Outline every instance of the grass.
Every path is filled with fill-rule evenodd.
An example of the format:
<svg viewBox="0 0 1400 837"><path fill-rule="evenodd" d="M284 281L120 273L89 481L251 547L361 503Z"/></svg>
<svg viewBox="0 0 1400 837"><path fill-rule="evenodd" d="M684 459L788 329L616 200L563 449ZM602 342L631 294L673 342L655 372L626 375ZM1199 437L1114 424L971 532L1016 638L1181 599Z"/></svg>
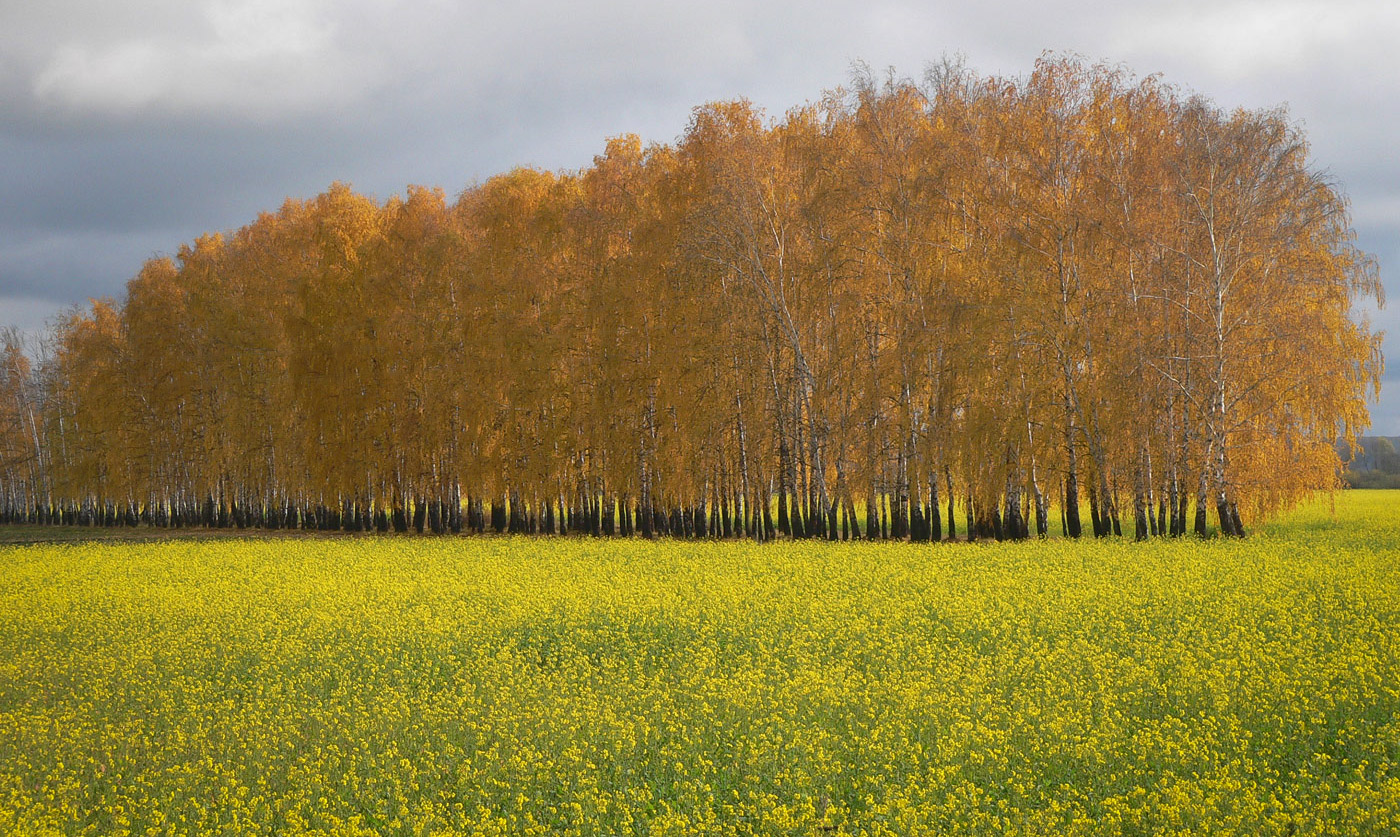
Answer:
<svg viewBox="0 0 1400 837"><path fill-rule="evenodd" d="M698 543L506 538L219 539L0 546L0 834L1160 834L1383 834L1400 828L1400 508L1387 492L1349 492L1298 511L1245 540L947 545Z"/></svg>

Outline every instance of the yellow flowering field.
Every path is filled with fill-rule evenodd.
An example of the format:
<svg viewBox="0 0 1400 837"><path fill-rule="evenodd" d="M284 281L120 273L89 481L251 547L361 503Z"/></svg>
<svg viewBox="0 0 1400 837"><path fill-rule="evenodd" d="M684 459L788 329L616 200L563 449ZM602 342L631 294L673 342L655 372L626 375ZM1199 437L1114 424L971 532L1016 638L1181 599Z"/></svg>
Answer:
<svg viewBox="0 0 1400 837"><path fill-rule="evenodd" d="M460 835L1383 834L1400 830L1400 495L1354 491L1316 504L1245 540L942 545L677 543L629 540L409 537L75 544L0 548L0 834Z"/></svg>

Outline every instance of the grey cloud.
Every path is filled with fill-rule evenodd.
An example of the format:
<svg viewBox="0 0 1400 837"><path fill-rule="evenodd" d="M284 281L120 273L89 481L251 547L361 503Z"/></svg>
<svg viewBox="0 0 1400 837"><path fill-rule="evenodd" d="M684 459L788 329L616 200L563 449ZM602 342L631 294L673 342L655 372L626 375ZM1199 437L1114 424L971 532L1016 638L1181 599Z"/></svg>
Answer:
<svg viewBox="0 0 1400 837"><path fill-rule="evenodd" d="M153 238L177 236L178 230L168 230L115 233L106 231L38 234L17 240L0 242L0 296L22 298L35 302L44 301L56 310L69 304L83 302L92 297L120 297L126 283L146 259L166 251L150 249ZM180 240L174 239L168 249L174 251Z"/></svg>
<svg viewBox="0 0 1400 837"><path fill-rule="evenodd" d="M55 306L52 300L23 296L0 295L0 329L12 327L17 329L29 339L37 338L62 310L66 306Z"/></svg>

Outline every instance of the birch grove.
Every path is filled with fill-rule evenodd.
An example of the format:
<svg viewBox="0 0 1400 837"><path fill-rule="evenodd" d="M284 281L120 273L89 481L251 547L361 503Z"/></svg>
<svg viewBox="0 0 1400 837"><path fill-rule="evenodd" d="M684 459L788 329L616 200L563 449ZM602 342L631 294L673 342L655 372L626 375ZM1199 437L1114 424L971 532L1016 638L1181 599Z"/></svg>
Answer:
<svg viewBox="0 0 1400 837"><path fill-rule="evenodd" d="M1335 442L1363 431L1382 373L1379 338L1353 310L1383 297L1374 261L1355 247L1345 197L1309 163L1306 139L1283 111L1226 111L1161 83L1072 59L1044 57L1026 79L987 78L945 63L919 83L858 72L847 87L771 120L745 100L704 104L674 146L618 137L583 171L512 170L449 197L419 186L381 203L340 183L310 200L291 200L240 229L207 235L141 267L122 301L99 300L57 322L44 353L26 352L9 332L0 361L0 512L5 520L61 524L250 527L364 531L582 533L631 536L949 539L1104 536L1231 535L1339 480Z"/></svg>

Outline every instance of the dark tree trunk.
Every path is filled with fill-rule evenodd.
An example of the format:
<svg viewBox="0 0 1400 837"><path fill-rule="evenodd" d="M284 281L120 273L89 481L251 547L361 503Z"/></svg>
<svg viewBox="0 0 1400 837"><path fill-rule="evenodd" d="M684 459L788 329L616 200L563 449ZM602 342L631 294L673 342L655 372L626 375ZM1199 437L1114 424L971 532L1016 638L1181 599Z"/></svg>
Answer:
<svg viewBox="0 0 1400 837"><path fill-rule="evenodd" d="M1177 537L1184 537L1187 532L1187 520L1189 509L1189 498L1187 492L1183 491L1178 484L1173 484L1173 527L1172 536Z"/></svg>
<svg viewBox="0 0 1400 837"><path fill-rule="evenodd" d="M952 484L951 477L949 477L947 483L948 492L947 505L947 526L948 530L947 539L954 542L957 538L957 528L955 510L955 499Z"/></svg>
<svg viewBox="0 0 1400 837"><path fill-rule="evenodd" d="M1246 535L1239 517L1237 507L1234 502L1227 499L1226 495L1222 492L1217 499L1216 508L1222 534L1228 537L1242 538Z"/></svg>
<svg viewBox="0 0 1400 837"><path fill-rule="evenodd" d="M1064 530L1067 537L1078 538L1082 536L1082 526L1079 511L1079 486L1076 468L1070 467L1065 482L1065 499L1063 508L1064 522Z"/></svg>
<svg viewBox="0 0 1400 837"><path fill-rule="evenodd" d="M1035 516L1036 533L1038 538L1048 538L1049 515L1048 508L1048 499L1037 483L1034 492Z"/></svg>
<svg viewBox="0 0 1400 837"><path fill-rule="evenodd" d="M868 540L876 540L879 535L878 506L873 492L868 496L866 514L865 535Z"/></svg>
<svg viewBox="0 0 1400 837"><path fill-rule="evenodd" d="M779 491L777 501L777 523L778 531L784 535L790 536L792 532L789 518L787 502L787 493L785 485L780 481Z"/></svg>
<svg viewBox="0 0 1400 837"><path fill-rule="evenodd" d="M1024 539L1027 535L1019 502L1013 496L1008 496L1006 501L1005 514L1002 527L1007 538L1015 540Z"/></svg>
<svg viewBox="0 0 1400 837"><path fill-rule="evenodd" d="M1148 519L1148 509L1147 498L1140 492L1136 492L1134 499L1134 510L1135 540L1140 541L1146 540L1150 535L1155 533L1151 532L1152 526Z"/></svg>
<svg viewBox="0 0 1400 837"><path fill-rule="evenodd" d="M440 535L445 532L445 528L443 518L443 504L440 498L434 496L434 499L428 502L426 508L427 527L428 531L435 535Z"/></svg>
<svg viewBox="0 0 1400 837"><path fill-rule="evenodd" d="M421 497L416 497L414 501L413 524L414 531L418 534L424 534L427 522L427 504L425 499Z"/></svg>
<svg viewBox="0 0 1400 837"><path fill-rule="evenodd" d="M938 479L935 474L930 481L930 490L928 512L929 541L935 543L942 541L942 524L939 505L940 501L938 487Z"/></svg>
<svg viewBox="0 0 1400 837"><path fill-rule="evenodd" d="M1093 533L1095 537L1103 537L1107 534L1100 508L1099 500L1096 488L1092 480L1091 480L1088 490L1088 495Z"/></svg>
<svg viewBox="0 0 1400 837"><path fill-rule="evenodd" d="M890 536L896 540L903 540L909 537L909 528L907 490L903 485L897 484L896 492L890 499Z"/></svg>

